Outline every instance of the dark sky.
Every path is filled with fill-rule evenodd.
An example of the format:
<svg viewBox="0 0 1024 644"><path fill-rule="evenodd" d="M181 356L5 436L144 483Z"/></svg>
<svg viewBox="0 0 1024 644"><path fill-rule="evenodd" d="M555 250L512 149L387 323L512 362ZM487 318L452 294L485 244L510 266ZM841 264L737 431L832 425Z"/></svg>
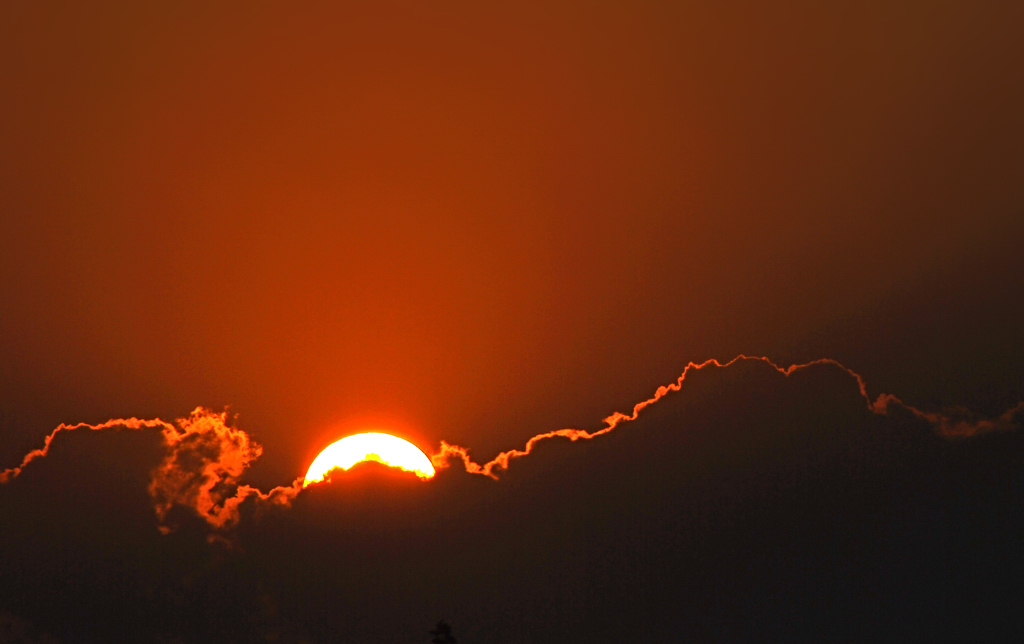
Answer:
<svg viewBox="0 0 1024 644"><path fill-rule="evenodd" d="M198 405L230 412L264 452L241 479L265 489L290 483L330 441L366 428L395 431L432 453L441 440L466 446L482 461L539 433L565 427L592 429L676 379L689 362L757 354L783 365L833 357L864 377L870 397L890 392L918 410L974 419L998 416L1024 398L1024 10L1013 3L425 3L13 3L0 8L0 470L15 466L60 423L185 416ZM450 618L461 641L674 640L679 633L710 641L792 633L799 622L820 636L882 634L995 620L1020 595L1022 516L1022 440L1016 416L984 436L952 441L909 412L872 414L840 368L810 369L797 380L744 363L704 373L705 384L666 399L624 430L585 443L551 442L495 482L449 469L423 485L368 464L348 480L301 492L290 510L248 504L238 525L211 546L207 527L183 508L172 535L160 535L147 486L161 455L158 431L60 434L51 454L0 490L0 613L64 641L255 641L423 641L437 619Z"/></svg>

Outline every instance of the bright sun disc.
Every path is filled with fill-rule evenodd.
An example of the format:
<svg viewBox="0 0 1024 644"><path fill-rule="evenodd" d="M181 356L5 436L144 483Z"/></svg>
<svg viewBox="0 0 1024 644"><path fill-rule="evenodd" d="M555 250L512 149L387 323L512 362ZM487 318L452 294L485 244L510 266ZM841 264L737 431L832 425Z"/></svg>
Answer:
<svg viewBox="0 0 1024 644"><path fill-rule="evenodd" d="M305 477L304 485L322 481L330 470L337 468L345 470L360 462L370 460L412 472L424 479L434 477L435 471L430 460L420 449L406 440L384 433L371 432L348 436L328 446L313 461Z"/></svg>

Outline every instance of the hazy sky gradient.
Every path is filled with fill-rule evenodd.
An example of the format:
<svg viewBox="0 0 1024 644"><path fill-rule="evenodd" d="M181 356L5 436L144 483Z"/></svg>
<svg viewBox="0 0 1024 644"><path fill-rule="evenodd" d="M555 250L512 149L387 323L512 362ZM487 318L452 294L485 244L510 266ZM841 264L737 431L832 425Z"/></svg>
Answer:
<svg viewBox="0 0 1024 644"><path fill-rule="evenodd" d="M928 407L962 403L994 414L1024 395L1020 253L1024 200L1024 73L1019 8L1012 3L798 3L728 7L703 3L513 3L508 5L388 3L288 6L268 2L74 5L8 2L0 13L0 359L5 463L28 450L55 424L130 415L176 417L199 405L233 408L268 450L256 474L276 483L301 473L318 450L347 428L389 425L431 445L446 438L488 453L509 447L538 431L593 423L674 379L687 361L762 353L784 362L835 356L864 374L872 385Z"/></svg>

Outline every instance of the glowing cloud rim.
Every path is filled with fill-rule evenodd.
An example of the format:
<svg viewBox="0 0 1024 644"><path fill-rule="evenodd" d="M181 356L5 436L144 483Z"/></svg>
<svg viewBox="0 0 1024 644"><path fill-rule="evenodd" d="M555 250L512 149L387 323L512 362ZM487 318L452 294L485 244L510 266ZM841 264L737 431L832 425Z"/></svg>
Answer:
<svg viewBox="0 0 1024 644"><path fill-rule="evenodd" d="M403 439L389 434L378 432L366 432L345 437L333 443L321 451L310 466L303 481L303 486L322 481L331 470L339 468L345 470L360 462L370 460L411 472L423 479L428 479L434 476L435 470L429 458L418 447Z"/></svg>
<svg viewBox="0 0 1024 644"><path fill-rule="evenodd" d="M177 528L171 511L176 505L190 509L216 531L228 530L239 522L244 508L290 507L307 483L315 482L318 472L311 466L306 478L298 477L291 484L276 486L266 492L240 481L246 469L261 455L262 448L245 432L229 422L226 412L217 413L199 406L189 416L172 423L160 419L118 418L99 423L61 424L46 436L41 447L28 452L18 465L0 470L0 486L14 481L32 462L46 457L56 436L69 431L157 430L162 439L164 458L152 472L149 488L161 533L167 534ZM939 412L924 411L906 403L894 395L883 393L870 397L862 376L833 359L822 359L783 368L766 357L740 355L724 363L714 359L699 363L690 362L675 382L658 387L652 396L635 404L630 413L616 412L604 419L604 426L594 431L567 428L535 434L522 448L508 450L483 463L473 461L468 448L441 441L439 450L429 459L411 443L384 433L385 445L400 445L399 457L379 447L355 450L357 458L331 463L326 453L340 443L362 435L357 434L332 444L313 463L319 469L321 456L329 463L324 469L347 468L362 460L373 460L415 473L423 479L431 479L437 470L460 464L467 473L497 479L513 460L530 455L537 444L548 439L588 440L608 433L637 418L646 407L683 388L688 376L705 368L728 368L740 362L763 362L784 377L809 369L838 369L852 380L869 412L881 416L908 415L929 426L938 435L951 440L993 432L1007 431L1024 427L1024 400L995 418L979 418L965 409L954 408ZM210 535L211 542L221 537Z"/></svg>

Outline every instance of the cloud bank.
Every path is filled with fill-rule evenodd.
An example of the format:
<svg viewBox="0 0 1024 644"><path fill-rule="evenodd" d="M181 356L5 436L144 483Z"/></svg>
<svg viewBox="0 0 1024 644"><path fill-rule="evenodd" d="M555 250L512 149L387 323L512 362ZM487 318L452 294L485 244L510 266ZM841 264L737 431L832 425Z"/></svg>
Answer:
<svg viewBox="0 0 1024 644"><path fill-rule="evenodd" d="M250 497L261 503L287 505L300 489L301 477L290 486L276 487L265 493L251 486L239 484L239 479L252 462L260 457L262 449L246 432L228 424L226 412L217 413L198 406L188 417L179 419L173 424L159 419L141 420L136 418L114 419L98 424L62 424L46 436L43 447L29 452L18 466L0 471L0 483L6 483L19 476L32 462L47 456L54 441L61 434L79 430L101 431L125 429L132 430L156 429L160 431L165 454L160 464L153 469L149 490L160 525L161 532L168 533L174 528L168 521L170 511L177 506L188 507L215 529L226 529L236 524L239 517L239 506Z"/></svg>
<svg viewBox="0 0 1024 644"><path fill-rule="evenodd" d="M536 437L507 460L475 464L449 451L448 467L428 482L372 462L357 466L327 484L259 490L244 484L246 469L260 454L259 446L224 414L201 409L174 423L129 419L96 425L62 426L18 467L5 472L0 495L0 608L64 641L249 642L426 641L429 627L446 618L461 641L517 642L791 639L812 632L829 641L856 633L867 639L936 635L994 639L1015 632L1016 581L1024 570L1022 554L1024 443L1019 406L997 418L980 420L955 410L923 413L890 396L870 397L858 376L830 360L781 369L765 359L689 365L681 378L602 426Z"/></svg>
<svg viewBox="0 0 1024 644"><path fill-rule="evenodd" d="M226 412L218 413L198 406L189 416L170 423L159 419L145 420L136 418L114 419L98 424L83 423L58 425L45 439L43 446L26 454L20 465L0 471L0 483L7 483L38 459L46 457L54 440L62 433L81 430L101 431L122 429L137 430L158 429L166 455L153 470L149 489L161 532L168 534L174 527L169 515L176 506L188 508L215 530L230 529L239 522L241 505L249 500L258 505L289 506L302 489L302 476L298 477L289 485L277 486L266 492L239 482L247 468L262 455L262 449L245 431L229 424ZM636 421L645 410L671 394L682 390L696 373L708 370L728 370L752 365L763 366L786 378L799 374L830 371L854 384L868 411L879 416L908 416L928 425L937 436L953 439L1018 428L1024 418L1024 401L995 418L977 418L967 410L957 409L935 412L917 409L893 395L882 393L872 400L862 376L835 360L825 359L782 367L767 358L741 355L724 363L714 359L699 363L689 363L675 382L658 387L653 396L634 405L630 413L615 412L603 420L603 427L594 431L568 428L540 433L528 439L523 448L504 451L482 464L472 460L468 448L442 441L439 450L431 458L435 467L446 468L453 462L460 463L467 473L497 479L499 471L507 470L513 460L530 455L539 444L550 439L589 440L608 434L625 424Z"/></svg>

